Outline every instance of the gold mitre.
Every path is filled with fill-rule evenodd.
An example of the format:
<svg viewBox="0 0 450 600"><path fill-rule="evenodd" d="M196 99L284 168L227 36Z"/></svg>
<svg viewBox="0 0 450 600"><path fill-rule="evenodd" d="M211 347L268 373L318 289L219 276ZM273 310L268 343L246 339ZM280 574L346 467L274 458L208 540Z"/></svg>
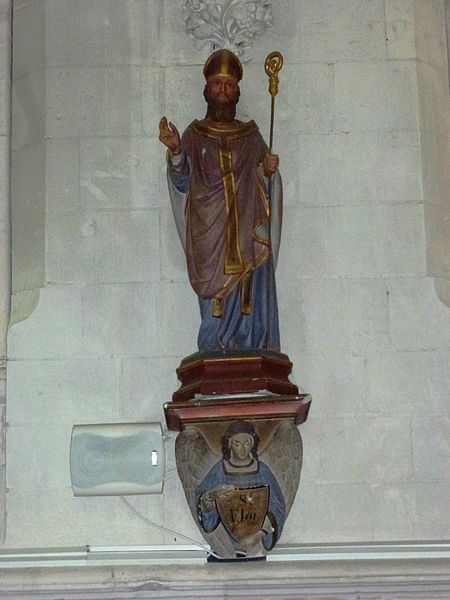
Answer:
<svg viewBox="0 0 450 600"><path fill-rule="evenodd" d="M211 54L204 65L203 73L207 81L213 76L217 76L218 75L230 77L234 79L238 82L242 79L243 71L241 63L237 56L234 53L227 49L220 49Z"/></svg>

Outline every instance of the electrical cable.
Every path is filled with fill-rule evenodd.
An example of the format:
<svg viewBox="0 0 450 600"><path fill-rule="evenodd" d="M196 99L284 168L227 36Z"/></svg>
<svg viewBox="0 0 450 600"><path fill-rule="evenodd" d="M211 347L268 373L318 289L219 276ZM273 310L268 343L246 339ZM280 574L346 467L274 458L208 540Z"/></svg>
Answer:
<svg viewBox="0 0 450 600"><path fill-rule="evenodd" d="M177 468L175 466L174 468L168 469L165 471L165 475L170 474L174 472L177 472Z"/></svg>
<svg viewBox="0 0 450 600"><path fill-rule="evenodd" d="M207 552L207 554L219 559L222 558L215 553L207 546L185 535L165 527L154 522L148 519L138 511L128 502L124 496L120 496L120 498L130 511L134 513L137 517L150 526L160 530L166 532L184 539L198 546Z"/></svg>

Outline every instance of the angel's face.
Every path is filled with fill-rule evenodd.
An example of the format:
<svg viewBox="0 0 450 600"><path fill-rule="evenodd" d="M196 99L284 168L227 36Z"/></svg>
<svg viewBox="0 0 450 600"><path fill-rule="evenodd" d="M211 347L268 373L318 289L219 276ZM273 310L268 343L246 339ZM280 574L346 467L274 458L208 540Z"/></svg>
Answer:
<svg viewBox="0 0 450 600"><path fill-rule="evenodd" d="M246 433L237 433L230 438L229 445L231 455L231 459L235 462L240 461L247 460L250 456L254 443L254 439L250 434Z"/></svg>

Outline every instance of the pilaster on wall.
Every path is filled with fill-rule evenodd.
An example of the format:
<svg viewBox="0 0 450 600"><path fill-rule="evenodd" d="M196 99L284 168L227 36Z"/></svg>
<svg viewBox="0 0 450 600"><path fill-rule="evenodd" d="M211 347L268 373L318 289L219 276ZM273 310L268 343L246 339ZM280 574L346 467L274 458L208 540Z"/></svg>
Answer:
<svg viewBox="0 0 450 600"><path fill-rule="evenodd" d="M447 57L449 68L449 78L450 76L450 47L449 43L450 39L450 0L445 0L444 7L445 7L446 29L447 52Z"/></svg>
<svg viewBox="0 0 450 600"><path fill-rule="evenodd" d="M417 60L417 80L419 100L419 119L422 166L422 181L427 267L427 274L434 277L437 294L444 303L450 306L450 218L450 172L448 168L450 157L450 116L449 75L446 28L449 17L449 2L424 3L416 0L414 6Z"/></svg>
<svg viewBox="0 0 450 600"><path fill-rule="evenodd" d="M5 537L6 514L5 510L6 480L5 425L6 391L6 337L10 311L10 219L9 200L10 196L9 175L10 107L11 53L10 47L11 41L11 0L0 0L0 282L0 423L0 543L3 544Z"/></svg>
<svg viewBox="0 0 450 600"><path fill-rule="evenodd" d="M35 308L39 299L39 293L45 282L45 113L44 109L45 95L45 0L21 1L14 2L13 15L14 31L12 49L12 107L11 116L12 127L11 144L11 195L14 199L11 205L12 240L11 244L12 264L11 314L10 325L28 318Z"/></svg>

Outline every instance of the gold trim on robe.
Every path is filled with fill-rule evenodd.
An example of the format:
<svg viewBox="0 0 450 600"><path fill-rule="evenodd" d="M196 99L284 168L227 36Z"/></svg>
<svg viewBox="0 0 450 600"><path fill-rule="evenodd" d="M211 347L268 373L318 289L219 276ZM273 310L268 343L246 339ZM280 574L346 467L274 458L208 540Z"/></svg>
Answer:
<svg viewBox="0 0 450 600"><path fill-rule="evenodd" d="M268 241L258 234L257 229L268 222L268 201L262 176L258 171L258 165L255 163L255 182L257 189L257 195L262 206L262 213L248 232L254 241L263 246L251 257L244 258L240 242L240 212L237 195L231 142L237 141L258 131L257 125L252 121L246 124L234 123L223 126L202 123L195 121L187 127L200 136L217 142L218 163L222 180L226 214L225 231L225 249L223 269L223 274L227 276L222 288L216 291L212 297L213 302L212 307L213 315L219 317L223 314L225 298L234 286L240 283L241 289L241 312L246 315L251 314L251 285L252 273L255 268L265 262L269 256ZM186 218L189 212L186 206Z"/></svg>

